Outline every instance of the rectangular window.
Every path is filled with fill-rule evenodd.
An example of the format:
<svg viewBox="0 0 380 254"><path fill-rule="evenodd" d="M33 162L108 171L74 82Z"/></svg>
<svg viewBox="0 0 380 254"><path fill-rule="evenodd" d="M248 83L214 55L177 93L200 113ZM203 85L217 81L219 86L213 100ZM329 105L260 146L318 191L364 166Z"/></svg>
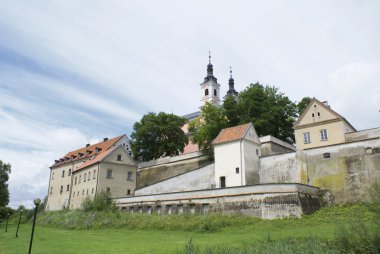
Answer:
<svg viewBox="0 0 380 254"><path fill-rule="evenodd" d="M70 188L68 184L67 186L67 190L68 192Z"/></svg>
<svg viewBox="0 0 380 254"><path fill-rule="evenodd" d="M88 175L88 181L90 181L91 177L91 172L89 172Z"/></svg>
<svg viewBox="0 0 380 254"><path fill-rule="evenodd" d="M121 161L122 159L122 155L118 154L117 157L117 161Z"/></svg>
<svg viewBox="0 0 380 254"><path fill-rule="evenodd" d="M190 204L189 206L189 210L190 214L195 214L195 204Z"/></svg>
<svg viewBox="0 0 380 254"><path fill-rule="evenodd" d="M52 176L52 181L54 179L54 175L55 173L53 171Z"/></svg>
<svg viewBox="0 0 380 254"><path fill-rule="evenodd" d="M92 190L91 194L95 193L94 192L94 188L92 188Z"/></svg>
<svg viewBox="0 0 380 254"><path fill-rule="evenodd" d="M320 130L321 141L325 141L328 140L327 131L326 129L321 129L323 130Z"/></svg>
<svg viewBox="0 0 380 254"><path fill-rule="evenodd" d="M130 195L131 194L131 190L129 188L127 191L127 195Z"/></svg>
<svg viewBox="0 0 380 254"><path fill-rule="evenodd" d="M94 170L93 175L93 179L97 178L96 177L96 170Z"/></svg>
<svg viewBox="0 0 380 254"><path fill-rule="evenodd" d="M305 132L304 134L303 132L304 138L304 144L308 144L311 143L310 134L310 132Z"/></svg>
<svg viewBox="0 0 380 254"><path fill-rule="evenodd" d="M54 193L53 192L53 187L51 187L50 190L50 194Z"/></svg>
<svg viewBox="0 0 380 254"><path fill-rule="evenodd" d="M60 194L62 194L63 190L63 186L61 186L60 190Z"/></svg>
<svg viewBox="0 0 380 254"><path fill-rule="evenodd" d="M106 190L106 192L110 192L110 187L107 187Z"/></svg>
<svg viewBox="0 0 380 254"><path fill-rule="evenodd" d="M81 183L81 175L79 175L79 183Z"/></svg>
<svg viewBox="0 0 380 254"><path fill-rule="evenodd" d="M129 180L133 180L133 173L132 172L128 172L127 180L128 179Z"/></svg>
<svg viewBox="0 0 380 254"><path fill-rule="evenodd" d="M171 213L172 215L172 206L170 205L166 205L166 213L170 215Z"/></svg>
<svg viewBox="0 0 380 254"><path fill-rule="evenodd" d="M86 191L86 195L88 195L88 188Z"/></svg>
<svg viewBox="0 0 380 254"><path fill-rule="evenodd" d="M86 182L87 178L87 174L85 172L84 175L83 181Z"/></svg>
<svg viewBox="0 0 380 254"><path fill-rule="evenodd" d="M207 214L209 209L209 204L205 203L207 204L202 204L202 211L201 209L202 214Z"/></svg>
<svg viewBox="0 0 380 254"><path fill-rule="evenodd" d="M68 176L71 176L71 169L69 169Z"/></svg>
<svg viewBox="0 0 380 254"><path fill-rule="evenodd" d="M65 175L65 170L63 170L62 173L62 177L66 176Z"/></svg>
<svg viewBox="0 0 380 254"><path fill-rule="evenodd" d="M82 195L84 195L84 188L82 191Z"/></svg>
<svg viewBox="0 0 380 254"><path fill-rule="evenodd" d="M239 174L239 167L236 167L235 171L236 169L236 174Z"/></svg>
<svg viewBox="0 0 380 254"><path fill-rule="evenodd" d="M184 205L180 204L178 205L177 206L177 213L179 214L183 214L183 206Z"/></svg>
<svg viewBox="0 0 380 254"><path fill-rule="evenodd" d="M112 178L112 170L108 169L107 171L106 178Z"/></svg>

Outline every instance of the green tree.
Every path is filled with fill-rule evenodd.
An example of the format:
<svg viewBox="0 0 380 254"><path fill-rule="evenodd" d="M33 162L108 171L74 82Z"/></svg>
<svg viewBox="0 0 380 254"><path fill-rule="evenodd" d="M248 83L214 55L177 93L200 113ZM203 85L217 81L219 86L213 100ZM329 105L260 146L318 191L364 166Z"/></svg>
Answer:
<svg viewBox="0 0 380 254"><path fill-rule="evenodd" d="M295 104L286 96L273 86L264 86L258 83L252 84L240 93L237 102L237 106L232 108L232 113L231 111L231 107L225 107L227 119L231 119L228 115L235 115L239 119L239 123L242 124L252 122L259 136L267 135L271 135L283 140L293 143L295 141L293 127L297 114L297 109Z"/></svg>
<svg viewBox="0 0 380 254"><path fill-rule="evenodd" d="M299 115L301 114L306 107L310 102L313 99L309 97L303 97L301 101L297 103L297 110Z"/></svg>
<svg viewBox="0 0 380 254"><path fill-rule="evenodd" d="M4 207L8 205L9 201L9 196L8 185L7 183L9 179L9 175L11 172L11 165L6 163L2 163L4 162L0 160L0 207Z"/></svg>
<svg viewBox="0 0 380 254"><path fill-rule="evenodd" d="M213 141L217 136L222 129L227 127L228 122L224 114L222 109L209 103L207 103L201 108L201 112L200 116L189 124L189 130L192 134L192 141L198 145L200 150L205 154L209 155L211 157L213 153L212 144Z"/></svg>
<svg viewBox="0 0 380 254"><path fill-rule="evenodd" d="M145 161L159 158L163 156L171 156L178 155L184 148L188 142L188 138L181 128L186 122L184 118L171 114L160 112L159 114L151 113L144 115L140 121L135 123L133 127L134 131L131 135L131 147L135 159Z"/></svg>
<svg viewBox="0 0 380 254"><path fill-rule="evenodd" d="M240 124L241 114L240 105L235 97L231 96L226 96L228 97L224 100L223 105L224 113L228 121L228 127L232 127Z"/></svg>

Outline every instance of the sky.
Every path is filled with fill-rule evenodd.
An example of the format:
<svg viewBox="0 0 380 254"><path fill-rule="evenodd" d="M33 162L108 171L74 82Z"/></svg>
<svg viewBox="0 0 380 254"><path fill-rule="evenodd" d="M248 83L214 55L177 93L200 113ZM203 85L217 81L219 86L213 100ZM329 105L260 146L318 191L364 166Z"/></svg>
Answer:
<svg viewBox="0 0 380 254"><path fill-rule="evenodd" d="M22 204L30 207L35 197L45 198L48 191L49 167L54 161L70 151L98 141L105 137L113 137L123 134L130 135L135 122L148 112L164 112L182 115L197 111L201 103L200 84L205 76L209 50L211 51L214 74L221 85L222 96L228 89L229 68L232 67L236 90L241 91L251 83L258 82L276 87L293 101L299 101L306 96L328 101L332 108L342 115L358 130L380 126L380 1L302 1L253 1L200 1L165 1L86 0L76 1L20 1L0 1L0 160L12 165L9 183L10 206L16 208Z"/></svg>

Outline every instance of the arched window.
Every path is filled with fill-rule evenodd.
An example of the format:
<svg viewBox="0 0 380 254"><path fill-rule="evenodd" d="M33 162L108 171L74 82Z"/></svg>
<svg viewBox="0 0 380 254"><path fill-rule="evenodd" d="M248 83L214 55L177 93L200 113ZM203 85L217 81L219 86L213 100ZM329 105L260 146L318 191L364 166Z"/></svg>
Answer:
<svg viewBox="0 0 380 254"><path fill-rule="evenodd" d="M205 91L205 96L208 96L209 94L209 90L207 88Z"/></svg>
<svg viewBox="0 0 380 254"><path fill-rule="evenodd" d="M217 96L217 91L218 90L214 89L214 96Z"/></svg>

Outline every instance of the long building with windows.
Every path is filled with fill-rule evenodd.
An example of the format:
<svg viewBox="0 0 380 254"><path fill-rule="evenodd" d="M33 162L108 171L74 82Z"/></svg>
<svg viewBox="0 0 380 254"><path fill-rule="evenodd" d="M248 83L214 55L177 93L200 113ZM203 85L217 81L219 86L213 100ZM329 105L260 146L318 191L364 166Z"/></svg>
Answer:
<svg viewBox="0 0 380 254"><path fill-rule="evenodd" d="M88 144L84 147L70 152L65 155L54 163L50 168L50 173L49 190L46 207L46 210L59 210L65 208L75 209L81 207L83 200L88 197L92 198L102 191L111 193L111 197L129 196L134 194L136 186L136 171L137 167L131 156L129 139L125 134L111 139L105 138L102 142L92 145Z"/></svg>

